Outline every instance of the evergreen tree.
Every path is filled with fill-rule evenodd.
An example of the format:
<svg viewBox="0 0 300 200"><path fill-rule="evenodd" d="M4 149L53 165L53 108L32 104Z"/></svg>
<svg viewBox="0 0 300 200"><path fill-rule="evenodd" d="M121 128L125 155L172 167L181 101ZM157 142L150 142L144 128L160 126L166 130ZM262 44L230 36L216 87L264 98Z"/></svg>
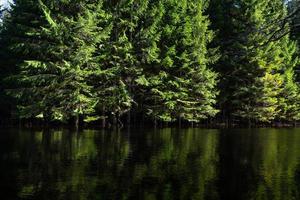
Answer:
<svg viewBox="0 0 300 200"><path fill-rule="evenodd" d="M284 89L284 79L282 71L287 68L286 64L282 55L281 47L284 43L284 39L276 41L272 41L268 36L282 27L274 25L266 28L266 25L270 24L279 18L281 18L286 14L283 2L279 1L267 1L243 0L222 2L215 0L210 9L213 21L214 28L219 29L217 44L221 46L221 50L222 56L216 68L221 74L222 78L220 86L221 90L220 101L224 116L232 118L236 117L245 121L251 124L251 121L264 122L270 122L276 118L280 111L279 105L280 101L279 99ZM213 13L214 6L218 7L218 13Z"/></svg>
<svg viewBox="0 0 300 200"><path fill-rule="evenodd" d="M33 29L38 29L45 21L41 18L42 12L39 10L35 1L27 0L16 0L9 13L3 22L0 38L0 88L1 114L5 117L9 117L11 113L15 113L15 101L14 101L6 95L6 90L14 88L19 80L9 80L8 77L19 72L17 66L21 64L23 60L32 58L36 56L36 52L38 52L39 44L29 32ZM32 51L27 51L23 48L27 45L32 47Z"/></svg>
<svg viewBox="0 0 300 200"><path fill-rule="evenodd" d="M217 111L213 108L217 92L215 87L216 83L216 74L209 69L209 65L216 56L210 56L211 50L207 47L213 36L213 32L208 29L209 21L204 12L206 6L204 1L193 1L188 3L186 0L177 1L170 0L153 3L145 14L142 29L142 33L138 36L142 38L143 44L141 50L141 58L143 69L143 75L136 80L145 93L144 98L144 106L152 117L164 121L173 121L177 119L183 119L189 121L198 121L215 115Z"/></svg>
<svg viewBox="0 0 300 200"><path fill-rule="evenodd" d="M80 116L84 116L92 113L97 102L97 98L92 85L89 84L89 78L98 68L97 60L95 57L96 46L100 44L102 40L107 39L107 34L105 28L99 26L106 16L103 12L101 7L101 3L91 4L87 1L66 1L57 3L53 1L39 1L38 7L34 2L34 6L37 10L34 14L40 13L38 21L44 23L26 30L20 30L20 35L24 37L29 36L32 40L27 40L19 37L13 44L17 45L22 56L18 64L20 72L11 78L19 81L17 87L10 92L19 99L18 103L20 110L20 116L25 118L32 117L42 117L46 120L66 120L74 117L78 121ZM30 6L30 1L23 1L25 6L16 1L16 6L21 7ZM27 18L19 24L26 23ZM18 15L24 15L24 12L19 12Z"/></svg>
<svg viewBox="0 0 300 200"><path fill-rule="evenodd" d="M292 1L288 1L288 5L289 15L292 15L291 20L291 24L290 22L292 33L293 34L291 34L293 38L299 41L300 39L300 1L298 0L290 0Z"/></svg>
<svg viewBox="0 0 300 200"><path fill-rule="evenodd" d="M135 84L134 80L141 74L141 68L138 64L133 44L135 40L135 33L139 31L137 26L139 21L139 16L144 8L144 0L135 1L127 0L120 0L116 1L107 1L104 8L112 15L112 27L111 36L108 42L103 49L104 51L100 50L99 53L104 57L103 61L102 76L99 76L99 81L96 86L98 95L100 99L98 106L101 111L104 115L103 117L112 117L115 124L116 123L120 123L120 117L126 113L129 113L135 103Z"/></svg>
<svg viewBox="0 0 300 200"><path fill-rule="evenodd" d="M264 82L270 86L266 87L262 90L263 97L266 97L266 94L269 94L269 105L273 105L265 107L265 104L261 104L260 108L270 108L263 110L258 109L256 114L261 115L257 118L261 121L270 121L279 118L289 121L293 121L299 119L299 109L300 109L298 101L299 99L298 86L295 82L294 69L299 62L296 56L297 47L295 43L290 40L289 35L281 37L274 41L272 41L272 37L276 32L289 32L289 28L286 24L283 28L279 23L266 28L265 32L271 36L262 36L266 42L263 43L268 49L262 52L263 54L268 53L266 57L271 70L266 72L273 75L273 79L270 79ZM269 2L267 8L268 12L265 15L265 24L272 24L275 20L287 17L287 9L285 4L280 0ZM265 119L261 118L266 115ZM259 101L265 103L267 101ZM273 112L273 116L269 115ZM277 109L275 110L269 110L271 109Z"/></svg>
<svg viewBox="0 0 300 200"><path fill-rule="evenodd" d="M135 80L137 90L135 95L138 106L137 112L141 112L142 115L149 114L149 101L153 104L151 97L149 99L149 93L151 86L148 79L150 75L149 73L153 72L158 73L159 69L158 64L159 66L160 61L159 56L161 50L159 46L161 35L162 18L164 15L164 7L162 1L154 1L144 0L144 6L140 16L139 27L139 31L135 35L135 41L134 46L137 57L138 63L143 71ZM155 81L160 82L160 80L158 79ZM149 115L153 117L155 115Z"/></svg>
<svg viewBox="0 0 300 200"><path fill-rule="evenodd" d="M300 42L300 1L298 0L292 0L288 2L288 12L289 10L288 16L292 16L291 19L290 23L291 31L291 38L297 41L299 46ZM296 72L295 74L297 83L300 83L300 65L297 65L295 68ZM299 50L296 52L299 57L300 55Z"/></svg>
<svg viewBox="0 0 300 200"><path fill-rule="evenodd" d="M208 11L208 2L203 0L135 0L94 1L90 0L66 0L62 1L46 0L16 0L10 12L1 23L0 38L0 110L2 117L17 113L20 118L42 118L46 121L75 119L77 126L81 118L87 121L109 118L114 124L121 123L121 117L127 114L130 124L131 113L147 115L155 121L183 121L196 122L216 116L219 107L225 119L238 120L244 122L270 123L276 120L285 121L296 121L300 119L300 98L298 81L299 51L296 42L290 40L299 38L297 30L297 17L293 18L290 29L287 23L276 23L288 17L288 10L297 7L298 0L291 1L288 5L281 0L211 0ZM218 90L216 86L220 77L219 87L221 91L216 109ZM291 36L286 33L292 31ZM221 57L217 52L218 47Z"/></svg>
<svg viewBox="0 0 300 200"><path fill-rule="evenodd" d="M4 100L6 97L4 90L3 92L4 86L3 88L4 84L3 79L4 77L2 72L4 72L5 71L1 68L3 67L1 64L3 64L3 57L1 56L3 53L3 49L2 51L0 50L0 81L0 117L5 117L3 116L8 114L6 113L10 111L8 111L3 108L7 107L4 105L7 104ZM2 46L3 42L2 32L3 26L2 22L3 18L3 12L2 8L3 8L0 4L0 46ZM4 114L5 112L6 114Z"/></svg>
<svg viewBox="0 0 300 200"><path fill-rule="evenodd" d="M296 82L296 78L295 69L299 64L299 59L297 56L298 50L296 42L289 41L288 35L287 37L283 38L281 44L283 63L282 61L283 77L283 89L280 95L280 109L281 111L278 116L279 119L290 122L296 121L300 119L300 96L299 83Z"/></svg>

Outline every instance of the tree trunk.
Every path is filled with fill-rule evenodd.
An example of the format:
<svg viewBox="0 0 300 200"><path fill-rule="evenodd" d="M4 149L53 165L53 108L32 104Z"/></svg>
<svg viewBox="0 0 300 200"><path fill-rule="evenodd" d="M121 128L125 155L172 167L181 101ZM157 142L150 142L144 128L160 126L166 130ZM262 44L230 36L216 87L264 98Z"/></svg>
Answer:
<svg viewBox="0 0 300 200"><path fill-rule="evenodd" d="M102 118L103 116L102 123L102 128L105 128L106 126L105 112L105 108L103 105L102 110Z"/></svg>
<svg viewBox="0 0 300 200"><path fill-rule="evenodd" d="M75 118L75 127L77 131L79 128L79 115L77 114Z"/></svg>
<svg viewBox="0 0 300 200"><path fill-rule="evenodd" d="M131 124L131 111L128 111L127 116L127 125L130 126Z"/></svg>
<svg viewBox="0 0 300 200"><path fill-rule="evenodd" d="M178 120L179 124L179 128L181 128L182 124L182 120L180 116Z"/></svg>
<svg viewBox="0 0 300 200"><path fill-rule="evenodd" d="M252 124L251 125L251 120L252 119L248 118L248 128L251 128Z"/></svg>

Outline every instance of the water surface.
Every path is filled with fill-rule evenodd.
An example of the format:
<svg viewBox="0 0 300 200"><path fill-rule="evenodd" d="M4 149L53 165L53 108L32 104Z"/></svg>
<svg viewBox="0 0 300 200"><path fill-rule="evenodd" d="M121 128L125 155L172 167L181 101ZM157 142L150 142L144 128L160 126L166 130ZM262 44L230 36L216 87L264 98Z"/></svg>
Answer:
<svg viewBox="0 0 300 200"><path fill-rule="evenodd" d="M136 129L117 131L104 131L86 130L78 132L66 130L48 130L40 131L11 129L0 131L0 184L1 200L27 199L36 200L92 200L113 199L120 200L131 199L162 200L166 199L233 200L300 200L300 129L267 129L223 130L189 129L166 129L150 130Z"/></svg>

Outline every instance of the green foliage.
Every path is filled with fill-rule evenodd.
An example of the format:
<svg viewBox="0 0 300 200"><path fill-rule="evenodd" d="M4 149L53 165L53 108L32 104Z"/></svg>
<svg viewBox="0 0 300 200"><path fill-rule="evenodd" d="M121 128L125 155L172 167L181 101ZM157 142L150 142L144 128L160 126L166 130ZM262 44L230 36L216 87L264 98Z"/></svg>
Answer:
<svg viewBox="0 0 300 200"><path fill-rule="evenodd" d="M144 14L142 32L137 36L145 41L139 47L139 52L143 52L140 59L143 63L143 76L137 79L137 83L142 86L147 91L147 95L143 95L144 103L143 107L147 109L149 114L154 118L164 121L173 121L180 118L189 121L198 121L215 115L217 111L214 107L217 92L216 87L217 79L216 74L209 69L209 65L216 59L216 55L210 56L209 52L214 50L208 48L208 44L212 41L213 33L208 29L209 21L204 13L204 1L193 1L188 3L187 1L161 1L151 4Z"/></svg>
<svg viewBox="0 0 300 200"><path fill-rule="evenodd" d="M276 20L283 18L288 14L284 4L281 0L275 1L266 0L262 1L249 0L233 1L229 3L220 2L219 0L214 0L211 5L210 13L211 12L214 28L219 30L215 44L221 45L221 58L215 68L221 74L222 78L220 83L221 93L219 101L223 112L230 118L236 118L250 122L272 122L279 116L289 120L292 118L286 113L294 111L286 111L290 109L297 111L295 100L296 97L290 97L294 100L288 100L291 107L287 109L287 105L282 105L283 99L287 96L296 96L297 86L293 80L293 68L295 65L295 51L287 51L287 49L295 48L295 44L286 36L275 41L272 40L272 35L278 31L288 31L289 27L286 26L282 27L279 23L275 23ZM215 5L218 8L216 14L214 9ZM287 82L288 75L291 82ZM291 92L291 86L293 91Z"/></svg>
<svg viewBox="0 0 300 200"><path fill-rule="evenodd" d="M22 38L17 38L11 46L16 46L24 58L18 65L19 69L18 74L10 77L18 82L18 87L10 91L19 101L20 116L25 118L32 117L41 116L47 120L65 120L71 117L81 115L85 115L93 113L98 100L89 79L98 68L97 60L95 54L98 45L109 36L105 27L101 27L101 22L106 20L105 15L101 9L101 4L90 4L87 2L62 2L57 6L56 4L39 1L39 5L34 5L40 12L39 20L44 23L37 27L32 27L28 30L24 31L20 30ZM15 11L15 18L24 13ZM27 22L23 20L19 22L22 27ZM22 39L26 36L32 40ZM17 1L15 6L20 6Z"/></svg>
<svg viewBox="0 0 300 200"><path fill-rule="evenodd" d="M62 1L46 0L17 0L1 25L0 38L0 110L2 115L24 118L40 118L46 121L66 121L70 119L82 120L86 122L109 119L116 123L127 113L129 121L132 112L135 116L148 115L152 120L170 122L177 121L197 122L215 117L220 109L224 119L238 120L242 122L270 123L276 121L292 122L300 119L298 75L299 61L299 50L296 43L290 38L299 39L295 26L297 17L293 21L290 28L288 24L277 23L288 16L288 10L292 12L297 0L289 2L288 6L281 0L234 0L230 1L216 0L207 1L201 0L135 0L102 1L80 0L66 0Z"/></svg>
<svg viewBox="0 0 300 200"><path fill-rule="evenodd" d="M287 37L283 39L282 46L282 57L284 58L283 65L283 71L284 86L280 96L280 107L281 113L279 113L279 117L283 120L288 121L296 121L300 119L300 97L299 84L296 80L295 68L300 64L299 61L298 57L296 57L296 55L298 51L297 45L295 42L291 42Z"/></svg>
<svg viewBox="0 0 300 200"><path fill-rule="evenodd" d="M110 113L118 118L126 113L131 109L134 102L134 96L133 85L135 77L137 77L140 71L133 48L133 33L136 27L138 10L134 9L139 7L139 2L136 2L123 0L114 2L112 1L108 2L104 5L106 9L111 15L111 26L112 24L111 36L99 51L99 55L101 58L100 62L103 63L102 71L97 78L96 87L97 95L98 93L99 102L98 106L102 113Z"/></svg>
<svg viewBox="0 0 300 200"><path fill-rule="evenodd" d="M1 114L4 114L5 117L9 117L9 115L15 113L16 102L10 98L6 95L6 91L10 89L16 88L20 85L20 90L22 90L24 86L19 84L19 80L14 80L8 77L18 74L19 70L19 65L26 59L34 59L39 51L43 51L44 46L40 43L35 40L33 35L29 33L36 29L41 30L40 26L45 22L41 17L42 13L40 9L39 10L35 1L25 0L20 0L15 3L12 7L12 9L8 15L3 22L3 25L0 37L0 88ZM27 47L31 48L31 51L28 50Z"/></svg>

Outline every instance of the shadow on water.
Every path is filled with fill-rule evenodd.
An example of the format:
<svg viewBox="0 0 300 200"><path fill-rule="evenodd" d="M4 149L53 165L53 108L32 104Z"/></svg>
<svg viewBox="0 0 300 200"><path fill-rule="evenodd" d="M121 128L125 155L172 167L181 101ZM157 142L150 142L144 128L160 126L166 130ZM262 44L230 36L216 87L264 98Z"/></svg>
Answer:
<svg viewBox="0 0 300 200"><path fill-rule="evenodd" d="M0 190L3 200L17 199L52 200L64 199L68 200L95 199L203 199L212 200L227 199L231 200L240 199L251 200L270 199L287 200L300 199L300 129L276 129L220 130L192 129L170 129L146 130L102 131L86 130L79 132L64 130L33 131L27 130L0 130Z"/></svg>

